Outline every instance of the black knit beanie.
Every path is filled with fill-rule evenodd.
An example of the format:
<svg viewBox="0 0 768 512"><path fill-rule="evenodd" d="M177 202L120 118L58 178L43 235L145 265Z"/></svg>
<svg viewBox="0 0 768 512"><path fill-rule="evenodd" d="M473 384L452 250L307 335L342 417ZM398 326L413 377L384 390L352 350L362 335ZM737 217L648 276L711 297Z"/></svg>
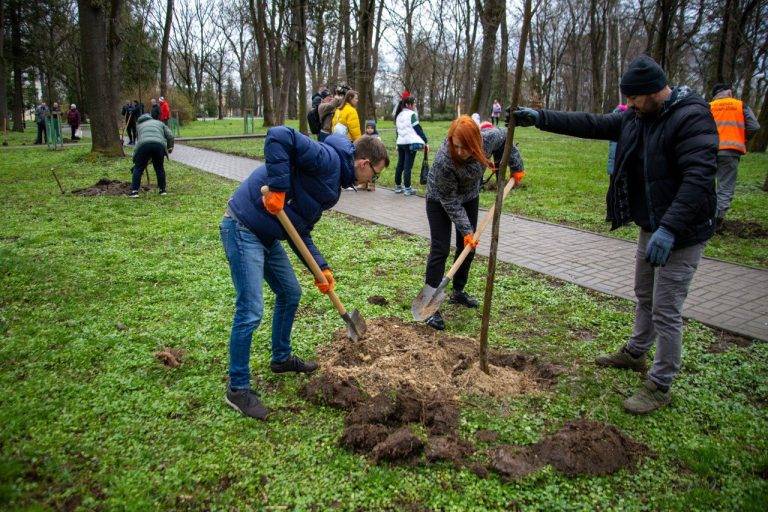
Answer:
<svg viewBox="0 0 768 512"><path fill-rule="evenodd" d="M650 57L646 55L642 55L631 62L621 78L620 87L622 93L626 96L631 96L651 94L661 91L667 84L666 75L660 66Z"/></svg>
<svg viewBox="0 0 768 512"><path fill-rule="evenodd" d="M713 97L723 91L732 89L732 88L731 84L725 83L718 83L713 87L711 95Z"/></svg>

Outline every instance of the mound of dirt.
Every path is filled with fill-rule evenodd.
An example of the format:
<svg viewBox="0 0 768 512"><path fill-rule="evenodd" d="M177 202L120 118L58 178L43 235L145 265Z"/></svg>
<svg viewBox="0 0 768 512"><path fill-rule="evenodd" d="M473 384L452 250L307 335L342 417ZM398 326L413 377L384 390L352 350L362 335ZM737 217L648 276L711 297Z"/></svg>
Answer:
<svg viewBox="0 0 768 512"><path fill-rule="evenodd" d="M379 295L373 295L369 297L368 296L367 302L373 305L376 305L385 306L388 304L388 300L384 297Z"/></svg>
<svg viewBox="0 0 768 512"><path fill-rule="evenodd" d="M176 368L182 365L183 357L186 353L185 349L170 348L167 347L162 350L154 353L155 358L167 367Z"/></svg>
<svg viewBox="0 0 768 512"><path fill-rule="evenodd" d="M579 419L565 424L558 432L533 445L525 446L501 446L490 451L491 468L507 478L517 478L538 470L549 463L559 471L569 476L582 475L602 476L612 474L623 468L633 468L640 458L651 453L647 447L629 438L614 426L589 420Z"/></svg>
<svg viewBox="0 0 768 512"><path fill-rule="evenodd" d="M366 394L372 396L405 387L412 388L418 395L427 396L437 393L444 396L457 398L461 395L481 395L501 398L536 392L547 378L553 379L557 372L526 355L496 352L490 355L490 376L479 370L477 341L469 338L449 337L424 325L404 322L393 317L369 320L366 338L354 343L347 338L344 330L337 331L331 344L322 347L317 354L323 375L335 376L339 380L355 379Z"/></svg>
<svg viewBox="0 0 768 512"><path fill-rule="evenodd" d="M113 180L102 178L93 186L81 189L74 190L70 193L74 195L85 196L103 196L101 195L111 196L126 195L130 193L131 189L131 183L117 180ZM146 191L150 190L151 187L142 185L141 190Z"/></svg>
<svg viewBox="0 0 768 512"><path fill-rule="evenodd" d="M747 239L760 238L764 238L768 237L768 230L760 224L755 222L749 221L732 220L726 219L718 230L718 234L734 236L738 238Z"/></svg>
<svg viewBox="0 0 768 512"><path fill-rule="evenodd" d="M460 396L465 395L481 395L503 398L536 391L553 380L560 371L557 367L540 363L536 358L520 354L496 351L489 355L491 375L487 375L479 369L476 341L468 338L450 337L419 324L406 323L398 319L384 318L369 321L365 339L352 343L343 329L335 333L332 343L320 349L318 359L321 369L301 390L301 395L313 403L326 405L347 411L340 444L347 449L370 456L375 461L411 461L424 454L426 462L446 461L461 466L475 451L472 443L459 439Z"/></svg>

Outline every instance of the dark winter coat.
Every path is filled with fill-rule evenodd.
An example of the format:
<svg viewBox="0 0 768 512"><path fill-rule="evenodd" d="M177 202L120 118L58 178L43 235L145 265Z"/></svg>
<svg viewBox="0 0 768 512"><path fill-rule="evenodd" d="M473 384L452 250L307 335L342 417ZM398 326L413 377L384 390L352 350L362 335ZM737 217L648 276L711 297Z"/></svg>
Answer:
<svg viewBox="0 0 768 512"><path fill-rule="evenodd" d="M151 115L145 114L138 118L137 123L137 141L134 150L134 154L143 145L151 143L157 143L161 144L168 150L172 150L174 146L174 136L168 127L163 123L159 121L151 119Z"/></svg>
<svg viewBox="0 0 768 512"><path fill-rule="evenodd" d="M80 126L81 120L81 115L77 109L70 109L67 113L67 123L76 129Z"/></svg>
<svg viewBox="0 0 768 512"><path fill-rule="evenodd" d="M713 235L716 205L715 180L718 143L717 129L708 104L699 96L686 87L677 87L656 116L638 117L632 107L623 113L601 115L541 110L536 126L543 130L579 137L617 141L616 169L612 176L607 196L607 218L615 229L632 220L648 232L663 226L676 235L674 248L682 248L706 241Z"/></svg>
<svg viewBox="0 0 768 512"><path fill-rule="evenodd" d="M159 120L160 116L160 106L157 104L155 104L151 106L151 117L154 119Z"/></svg>
<svg viewBox="0 0 768 512"><path fill-rule="evenodd" d="M266 211L262 201L261 186L268 185L271 191L282 191L286 193L285 212L321 268L327 268L328 264L312 241L311 232L315 224L321 218L322 212L334 206L339 200L341 189L351 186L354 180L354 146L345 135L334 135L328 136L322 144L288 127L279 126L269 129L265 141L264 150L266 164L256 168L234 193L228 204L231 213L266 245L270 245L276 240L289 239L275 216ZM295 246L291 246L303 262Z"/></svg>

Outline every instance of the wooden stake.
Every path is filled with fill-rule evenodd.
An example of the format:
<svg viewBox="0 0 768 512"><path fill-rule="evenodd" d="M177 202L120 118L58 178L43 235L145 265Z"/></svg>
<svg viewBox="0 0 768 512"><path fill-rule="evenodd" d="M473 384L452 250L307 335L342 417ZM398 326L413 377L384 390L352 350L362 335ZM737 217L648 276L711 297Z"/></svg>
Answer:
<svg viewBox="0 0 768 512"><path fill-rule="evenodd" d="M63 188L57 175L56 174L54 169L52 168L51 167L51 171L54 177L61 192L61 194L65 194L65 190Z"/></svg>
<svg viewBox="0 0 768 512"><path fill-rule="evenodd" d="M497 171L497 189L495 207L493 214L492 235L484 298L480 339L480 352L479 356L481 369L487 374L489 373L487 354L489 326L498 249L500 218L503 200L503 190L502 183L506 183L506 172L513 143L515 127L514 119L511 115L500 167ZM524 17L518 52L515 75L515 80L512 99L510 104L513 111L519 103L524 61L532 14L531 7L531 0L525 0Z"/></svg>

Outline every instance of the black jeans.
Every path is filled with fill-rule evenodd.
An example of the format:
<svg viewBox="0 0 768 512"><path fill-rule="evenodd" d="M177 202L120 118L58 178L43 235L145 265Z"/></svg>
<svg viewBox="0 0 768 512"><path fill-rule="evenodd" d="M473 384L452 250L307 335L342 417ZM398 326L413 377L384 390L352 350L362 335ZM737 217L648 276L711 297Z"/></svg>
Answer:
<svg viewBox="0 0 768 512"><path fill-rule="evenodd" d="M127 125L127 131L129 138L129 143L133 144L136 142L137 138L137 130L136 123L132 122Z"/></svg>
<svg viewBox="0 0 768 512"><path fill-rule="evenodd" d="M411 180L412 168L414 163L416 151L410 150L410 144L399 145L397 145L398 153L398 160L395 173L395 183L398 187L402 183L406 188L411 187Z"/></svg>
<svg viewBox="0 0 768 512"><path fill-rule="evenodd" d="M428 257L425 283L433 287L437 287L445 274L445 266L450 250L452 221L439 201L428 199L426 203L426 210L430 231L430 252ZM457 291L463 291L468 279L469 269L476 251L471 251L453 278L453 289ZM462 204L472 226L476 231L479 207L479 197ZM454 262L464 249L463 239L464 235L456 229L456 250Z"/></svg>
<svg viewBox="0 0 768 512"><path fill-rule="evenodd" d="M74 141L76 140L76 132L78 128L78 126L74 125L70 125L71 131L71 140Z"/></svg>
<svg viewBox="0 0 768 512"><path fill-rule="evenodd" d="M161 143L155 142L140 145L134 152L133 157L134 166L132 170L132 191L139 191L141 183L141 178L150 160L152 161L157 177L158 186L160 191L165 191L166 187L166 178L164 168L164 158L166 154L165 148Z"/></svg>
<svg viewBox="0 0 768 512"><path fill-rule="evenodd" d="M37 136L35 144L42 144L43 142L47 142L47 138L46 127L45 122L39 123L38 121L37 126Z"/></svg>

